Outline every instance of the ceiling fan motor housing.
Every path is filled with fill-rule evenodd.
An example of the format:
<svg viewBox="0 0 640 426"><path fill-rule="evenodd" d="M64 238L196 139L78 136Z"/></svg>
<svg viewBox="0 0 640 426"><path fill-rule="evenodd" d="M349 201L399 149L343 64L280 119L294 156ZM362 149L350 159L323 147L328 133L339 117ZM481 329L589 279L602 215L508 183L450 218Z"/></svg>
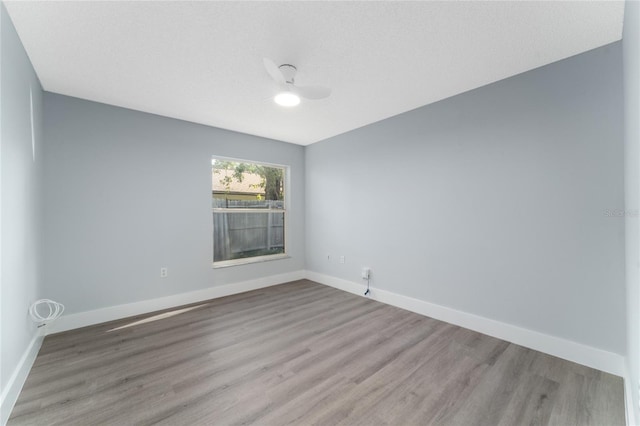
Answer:
<svg viewBox="0 0 640 426"><path fill-rule="evenodd" d="M296 73L297 69L295 66L288 64L283 64L279 66L279 69L284 77L286 82L290 84L294 84L294 77Z"/></svg>

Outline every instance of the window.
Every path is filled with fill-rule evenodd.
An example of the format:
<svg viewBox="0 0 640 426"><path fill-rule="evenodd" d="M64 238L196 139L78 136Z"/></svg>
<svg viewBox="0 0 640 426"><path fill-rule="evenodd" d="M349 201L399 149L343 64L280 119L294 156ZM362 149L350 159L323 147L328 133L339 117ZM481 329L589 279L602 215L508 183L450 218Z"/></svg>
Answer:
<svg viewBox="0 0 640 426"><path fill-rule="evenodd" d="M286 218L286 205L285 200L287 171L285 167L252 162L214 157L212 161L212 205L213 227L213 259L214 267L220 267L268 260L286 257L285 244Z"/></svg>

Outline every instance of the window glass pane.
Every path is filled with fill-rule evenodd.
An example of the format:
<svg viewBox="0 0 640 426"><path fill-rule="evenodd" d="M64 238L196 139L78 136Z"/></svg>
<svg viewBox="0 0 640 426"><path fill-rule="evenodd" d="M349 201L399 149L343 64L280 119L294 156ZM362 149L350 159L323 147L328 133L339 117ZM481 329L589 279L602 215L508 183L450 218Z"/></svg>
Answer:
<svg viewBox="0 0 640 426"><path fill-rule="evenodd" d="M285 168L248 162L222 160L213 158L212 163L212 203L214 238L213 244L214 248L213 261L218 262L262 256L285 254Z"/></svg>
<svg viewBox="0 0 640 426"><path fill-rule="evenodd" d="M214 262L235 259L284 253L284 212L227 212L215 211L213 215L214 225Z"/></svg>
<svg viewBox="0 0 640 426"><path fill-rule="evenodd" d="M263 165L255 163L226 161L214 159L212 163L212 183L214 208L248 207L255 208L284 208L284 168ZM242 202L247 202L243 206Z"/></svg>

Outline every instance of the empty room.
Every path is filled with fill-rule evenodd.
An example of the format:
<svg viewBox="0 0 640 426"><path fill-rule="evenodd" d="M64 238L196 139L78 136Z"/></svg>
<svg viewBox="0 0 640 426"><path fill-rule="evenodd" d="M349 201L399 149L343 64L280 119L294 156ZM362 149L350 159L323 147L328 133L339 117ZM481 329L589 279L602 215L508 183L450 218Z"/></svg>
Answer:
<svg viewBox="0 0 640 426"><path fill-rule="evenodd" d="M640 108L640 1L55 1L0 1L0 425L636 425L640 424Z"/></svg>

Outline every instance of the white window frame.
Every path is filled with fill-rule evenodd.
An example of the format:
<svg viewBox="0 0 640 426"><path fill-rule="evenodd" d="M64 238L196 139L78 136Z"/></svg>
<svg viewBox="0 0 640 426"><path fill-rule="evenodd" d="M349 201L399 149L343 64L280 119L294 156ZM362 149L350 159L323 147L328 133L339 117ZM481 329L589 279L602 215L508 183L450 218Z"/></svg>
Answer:
<svg viewBox="0 0 640 426"><path fill-rule="evenodd" d="M242 159L215 155L211 155L210 164L213 159L225 161L251 163L263 166L279 168L284 170L283 190L284 194L284 209L254 209L232 208L211 208L212 217L215 212L239 212L262 213L266 214L273 213L284 213L284 253L243 258L220 261L214 261L215 228L211 219L212 229L212 250L211 254L212 266L215 269L270 261L291 258L288 254L288 250L290 238L289 231L289 215L291 202L290 183L290 166L286 165L246 159ZM210 193L212 193L212 187Z"/></svg>

